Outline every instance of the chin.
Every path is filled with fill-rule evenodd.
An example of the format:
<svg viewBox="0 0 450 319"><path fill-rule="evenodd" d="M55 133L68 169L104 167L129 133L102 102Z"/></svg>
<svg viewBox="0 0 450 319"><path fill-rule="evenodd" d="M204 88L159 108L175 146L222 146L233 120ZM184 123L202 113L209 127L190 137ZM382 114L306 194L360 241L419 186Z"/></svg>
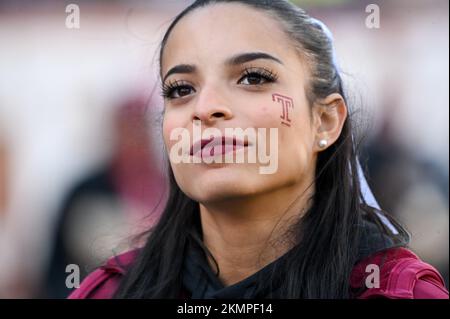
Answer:
<svg viewBox="0 0 450 319"><path fill-rule="evenodd" d="M257 177L256 177L248 171L237 170L229 167L222 167L220 168L216 168L196 174L196 177L191 179L187 179L189 185L183 185L186 187L181 187L184 192L191 198L201 203L204 203L218 201L250 195L256 192L257 183Z"/></svg>

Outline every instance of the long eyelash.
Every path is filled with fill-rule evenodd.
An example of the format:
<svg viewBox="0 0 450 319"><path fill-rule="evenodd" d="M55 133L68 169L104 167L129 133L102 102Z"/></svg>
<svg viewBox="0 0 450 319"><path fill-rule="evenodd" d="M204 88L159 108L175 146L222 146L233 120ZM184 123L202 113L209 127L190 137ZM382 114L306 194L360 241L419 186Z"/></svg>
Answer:
<svg viewBox="0 0 450 319"><path fill-rule="evenodd" d="M167 84L163 83L161 87L161 96L164 98L170 98L171 94L176 89L180 86L181 86L181 83L178 81L169 81L169 83Z"/></svg>
<svg viewBox="0 0 450 319"><path fill-rule="evenodd" d="M174 91L182 87L186 87L191 86L184 81L180 81L176 80L176 81L169 82L168 84L164 84L163 82L161 89L161 96L166 99L172 99L171 96Z"/></svg>
<svg viewBox="0 0 450 319"><path fill-rule="evenodd" d="M244 75L242 76L249 76L247 75L257 74L269 82L274 82L278 80L278 76L276 73L269 69L262 67L249 67L244 70Z"/></svg>
<svg viewBox="0 0 450 319"><path fill-rule="evenodd" d="M278 79L278 75L271 70L263 67L249 67L245 69L242 77L256 74L260 76L270 83L276 82ZM187 85L181 81L175 80L177 81L171 81L167 84L163 83L161 87L161 96L166 99L170 99L173 92L180 87Z"/></svg>

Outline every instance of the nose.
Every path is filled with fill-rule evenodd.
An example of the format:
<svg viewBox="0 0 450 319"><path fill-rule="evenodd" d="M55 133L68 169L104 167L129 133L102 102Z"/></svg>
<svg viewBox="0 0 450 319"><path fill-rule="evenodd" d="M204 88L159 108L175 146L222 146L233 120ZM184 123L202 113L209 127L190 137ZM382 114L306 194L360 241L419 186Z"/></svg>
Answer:
<svg viewBox="0 0 450 319"><path fill-rule="evenodd" d="M193 113L192 120L199 120L203 123L209 125L213 124L219 120L227 120L232 118L233 116L228 100L225 98L224 94L221 94L218 89L208 88L204 88L200 94L198 99Z"/></svg>

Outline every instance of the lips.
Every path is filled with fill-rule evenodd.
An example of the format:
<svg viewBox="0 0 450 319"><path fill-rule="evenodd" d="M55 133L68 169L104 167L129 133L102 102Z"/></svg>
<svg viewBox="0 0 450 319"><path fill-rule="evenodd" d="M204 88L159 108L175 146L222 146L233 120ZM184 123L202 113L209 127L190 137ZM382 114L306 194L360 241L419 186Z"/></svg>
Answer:
<svg viewBox="0 0 450 319"><path fill-rule="evenodd" d="M209 139L203 139L196 142L191 146L190 153L191 156L206 157L221 155L243 148L248 147L249 143L245 141L231 137L213 137Z"/></svg>

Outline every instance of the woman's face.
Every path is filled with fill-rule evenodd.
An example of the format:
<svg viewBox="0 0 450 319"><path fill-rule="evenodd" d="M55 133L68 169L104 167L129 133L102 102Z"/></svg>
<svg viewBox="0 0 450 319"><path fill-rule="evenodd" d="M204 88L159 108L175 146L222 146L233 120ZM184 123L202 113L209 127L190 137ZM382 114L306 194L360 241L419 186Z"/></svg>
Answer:
<svg viewBox="0 0 450 319"><path fill-rule="evenodd" d="M201 203L213 202L265 193L292 186L313 178L317 153L317 142L310 108L307 101L304 88L307 83L307 68L294 46L275 19L264 13L241 4L216 4L195 10L181 20L172 31L163 53L161 71L166 96L163 129L164 142L169 153L180 141L181 136L171 140L171 134L180 129L189 133L191 145L198 141L198 136L194 136L194 127L204 129L215 128L214 139L218 132L227 137L226 129L260 129L266 132L266 136L257 133L257 140L244 140L244 147L236 147L236 151L229 145L215 149L214 157L222 150L245 154L260 149L265 144L267 156L271 153L270 163L262 163L257 152L256 163L249 163L247 157L245 163L205 163L204 158L212 155L211 148L206 148L195 155L185 150L184 155L192 159L191 163L180 163L169 156L177 183L188 196ZM261 168L271 166L270 173L262 173ZM226 144L233 139L218 140ZM202 163L192 163L195 158ZM274 136L273 128L279 136Z"/></svg>

